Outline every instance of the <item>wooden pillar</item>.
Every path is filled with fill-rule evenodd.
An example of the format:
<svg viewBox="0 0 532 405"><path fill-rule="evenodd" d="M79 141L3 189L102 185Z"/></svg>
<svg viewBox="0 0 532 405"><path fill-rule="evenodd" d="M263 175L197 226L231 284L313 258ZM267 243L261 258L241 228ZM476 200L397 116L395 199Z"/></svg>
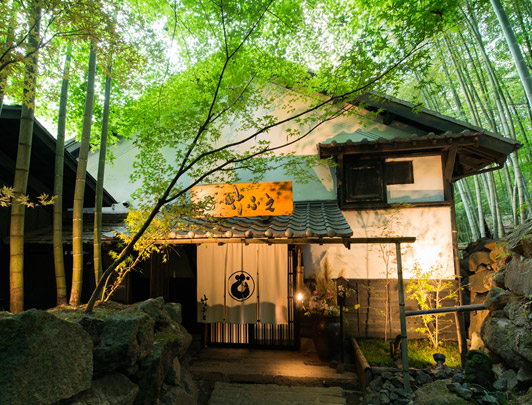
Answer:
<svg viewBox="0 0 532 405"><path fill-rule="evenodd" d="M397 263L398 285L399 310L400 314L401 338L401 349L403 373L404 387L407 392L411 392L410 383L407 338L406 313L405 309L404 286L402 268L402 263L400 243L396 241L396 257Z"/></svg>
<svg viewBox="0 0 532 405"><path fill-rule="evenodd" d="M456 216L454 200L454 194L453 185L451 184L452 195L451 206L452 232L452 238L453 252L455 276L459 287L458 292L459 306L463 306L462 285L461 281L459 256L458 247ZM457 336L462 366L465 367L466 356L467 352L467 340L464 313L462 312L456 312L454 313L457 332Z"/></svg>

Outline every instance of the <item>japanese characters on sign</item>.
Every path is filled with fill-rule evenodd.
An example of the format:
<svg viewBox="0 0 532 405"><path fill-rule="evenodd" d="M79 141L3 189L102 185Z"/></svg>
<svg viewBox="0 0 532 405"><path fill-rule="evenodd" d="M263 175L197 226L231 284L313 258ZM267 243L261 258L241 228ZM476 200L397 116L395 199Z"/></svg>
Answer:
<svg viewBox="0 0 532 405"><path fill-rule="evenodd" d="M210 197L211 203L205 208L206 214L217 217L235 217L292 215L293 211L292 181L281 182L243 183L208 185L196 186L191 189L191 195L194 202L207 201Z"/></svg>

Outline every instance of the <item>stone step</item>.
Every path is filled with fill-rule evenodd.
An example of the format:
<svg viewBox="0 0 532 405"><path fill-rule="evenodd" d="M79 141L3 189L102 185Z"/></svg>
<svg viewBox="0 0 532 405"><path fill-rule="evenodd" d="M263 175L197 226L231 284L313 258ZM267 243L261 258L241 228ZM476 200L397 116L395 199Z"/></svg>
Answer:
<svg viewBox="0 0 532 405"><path fill-rule="evenodd" d="M339 387L312 387L290 386L271 384L245 384L216 382L208 403L210 405L248 405L252 404L257 405L305 405L309 404L326 405L345 405L347 404L343 389Z"/></svg>

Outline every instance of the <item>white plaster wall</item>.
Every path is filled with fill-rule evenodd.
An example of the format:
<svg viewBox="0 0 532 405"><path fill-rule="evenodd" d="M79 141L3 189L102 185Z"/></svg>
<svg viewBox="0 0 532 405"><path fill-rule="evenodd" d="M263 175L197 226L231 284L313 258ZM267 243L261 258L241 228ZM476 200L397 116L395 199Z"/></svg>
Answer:
<svg viewBox="0 0 532 405"><path fill-rule="evenodd" d="M406 137L413 135L414 129L405 125L400 128L394 128L372 119L364 109L352 108L348 113L319 125L307 136L295 143L279 150L279 154L289 152L299 155L312 155L317 153L317 144L328 140L334 140L338 142L344 142L350 139L354 141L365 139L373 140L381 138ZM280 120L293 116L306 110L310 102L314 103L318 100L324 100L323 96L314 98L304 97L295 91L274 85L264 88L264 98L275 98L274 110L259 109L256 113L263 116L268 115L274 115ZM301 125L295 122L288 122L271 129L266 133L258 137L254 142L260 139L271 141L273 146L277 146L287 142L291 139L288 135L290 129L298 127L303 135L319 121L311 119L312 115L303 115L302 120L309 119ZM233 141L252 134L252 130L241 132L237 131L240 122L237 118L225 132L228 139ZM249 143L241 145L240 150L245 151L249 147ZM326 108L322 108L315 116L321 116ZM290 106L290 110L286 110L286 106Z"/></svg>
<svg viewBox="0 0 532 405"><path fill-rule="evenodd" d="M354 237L411 236L418 238L415 244L403 246L403 265L406 279L410 276L409 270L416 261L426 268L435 265L442 266L446 275L453 278L454 268L452 254L451 207L415 207L385 211L363 210L343 211L354 232ZM305 274L307 278L326 258L338 275L343 270L344 277L374 279L385 278L386 267L384 257L390 257L389 266L392 276L396 278L395 246L382 247L378 245L352 245L349 251L342 245L312 245L305 248ZM355 116L337 118L320 126L310 136L282 151L303 155L317 153L316 145L321 142L335 140L342 143L350 139L357 141L364 139L374 140L380 137L388 138L410 136L412 129L406 126L401 129L392 128L375 121L362 123ZM401 159L414 161L414 184L402 185L390 185L387 190L389 202L444 201L441 159L440 155ZM115 162L106 168L104 187L119 201L131 201L131 193L140 185L131 183L129 179L137 151L133 140L123 140L113 148ZM308 168L314 179L307 184L294 184L294 200L336 199L336 188L335 169L321 168ZM286 131L292 125L284 125L263 135L276 144L286 141ZM234 140L246 134L236 132L238 119L224 131L226 140ZM267 181L288 180L281 170L273 170L264 176ZM89 157L88 170L96 178L98 152ZM278 105L289 102L290 92L285 91L285 98L279 93ZM293 100L294 111L301 111L304 107L303 102ZM170 158L173 154L172 150L164 150L164 155ZM276 115L283 118L287 114L279 110ZM278 92L278 88L273 88L268 91ZM263 110L262 114L270 113Z"/></svg>
<svg viewBox="0 0 532 405"><path fill-rule="evenodd" d="M135 201L130 195L138 189L141 185L141 181L131 182L130 176L134 169L133 165L136 160L136 156L138 152L138 148L135 144L134 139L123 139L116 144L109 148L112 153L114 158L112 162L106 162L104 181L104 188L119 202L127 202L135 206ZM93 177L97 178L99 150L89 154L87 166L87 170ZM167 147L162 153L167 162L173 162L175 151Z"/></svg>
<svg viewBox="0 0 532 405"><path fill-rule="evenodd" d="M104 180L104 187L118 202L131 201L131 194L140 186L139 182L135 183L131 183L129 177L133 170L133 164L137 152L137 148L134 144L133 140L122 140L116 145L110 148L114 155L114 161L106 164ZM90 153L88 158L87 169L90 174L96 178L97 176L99 154L99 150L94 153Z"/></svg>
<svg viewBox="0 0 532 405"><path fill-rule="evenodd" d="M340 143L348 140L359 141L363 139L373 140L381 138L403 137L410 136L413 130L406 126L402 129L392 128L379 122L367 118L367 112L363 110L356 110L356 115L338 117L319 126L309 135L288 147L280 149L277 153L292 153L296 155L317 155L317 143L335 140ZM115 157L114 162L107 165L104 186L118 201L128 201L134 205L131 195L140 185L140 183L131 184L130 180L137 149L132 139L121 141L111 148ZM309 168L309 182L305 184L294 184L294 194L296 200L318 200L335 198L336 188L334 171L323 167ZM275 98L275 108L273 112L262 108L257 111L258 115L274 115L281 119L305 110L307 105L301 95L296 92L272 84L264 90L265 97ZM242 152L247 150L261 139L268 139L274 147L290 140L287 131L296 127L296 122L284 124L274 128L250 142L243 144L239 147ZM238 117L222 131L224 135L215 146L220 146L230 141L234 141L250 135L251 131L237 131L241 123ZM290 180L282 170L274 170L267 173L264 181ZM98 152L89 155L88 170L95 178L97 173ZM169 149L161 150L168 162L172 161L175 151ZM316 122L311 120L301 126L301 133L307 131ZM283 107L288 105L293 109L289 114ZM246 177L242 175L242 181L246 181Z"/></svg>
<svg viewBox="0 0 532 405"><path fill-rule="evenodd" d="M417 207L415 208L401 208L387 211L381 210L370 210L342 211L354 233L353 237L390 237L395 236L402 237L413 236L417 238L415 243L401 245L403 270L405 279L410 278L413 265L416 261L425 269L435 266L442 266L444 277L454 278L454 268L452 242L451 217L451 207ZM376 279L385 279L386 269L384 258L389 258L389 273L392 278L397 278L395 254L395 245L368 244L352 245L349 251L344 245L312 245L304 247L304 255L305 277L310 277L317 268L327 259L336 276L342 275L347 278Z"/></svg>
<svg viewBox="0 0 532 405"><path fill-rule="evenodd" d="M434 156L428 156L408 158L394 158L386 159L386 161L412 161L413 166L414 184L399 184L387 186L387 203L394 203L425 202L439 202L444 201L444 191L442 165L441 156L437 155Z"/></svg>

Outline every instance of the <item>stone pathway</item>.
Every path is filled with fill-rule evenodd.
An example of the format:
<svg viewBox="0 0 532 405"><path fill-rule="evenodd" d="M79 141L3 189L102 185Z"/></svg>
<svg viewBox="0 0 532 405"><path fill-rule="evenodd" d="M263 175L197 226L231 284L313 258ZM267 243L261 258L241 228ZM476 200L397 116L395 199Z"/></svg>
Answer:
<svg viewBox="0 0 532 405"><path fill-rule="evenodd" d="M209 348L200 350L191 360L189 369L197 382L200 392L199 405L240 405L253 405L257 404L272 405L334 404L353 405L360 405L361 388L356 374L351 370L341 372L320 361L315 352L310 352L225 348Z"/></svg>
<svg viewBox="0 0 532 405"><path fill-rule="evenodd" d="M316 387L294 386L283 386L272 384L245 384L216 382L207 405L306 405L310 404L323 405L346 405L346 401L343 389L339 387Z"/></svg>

